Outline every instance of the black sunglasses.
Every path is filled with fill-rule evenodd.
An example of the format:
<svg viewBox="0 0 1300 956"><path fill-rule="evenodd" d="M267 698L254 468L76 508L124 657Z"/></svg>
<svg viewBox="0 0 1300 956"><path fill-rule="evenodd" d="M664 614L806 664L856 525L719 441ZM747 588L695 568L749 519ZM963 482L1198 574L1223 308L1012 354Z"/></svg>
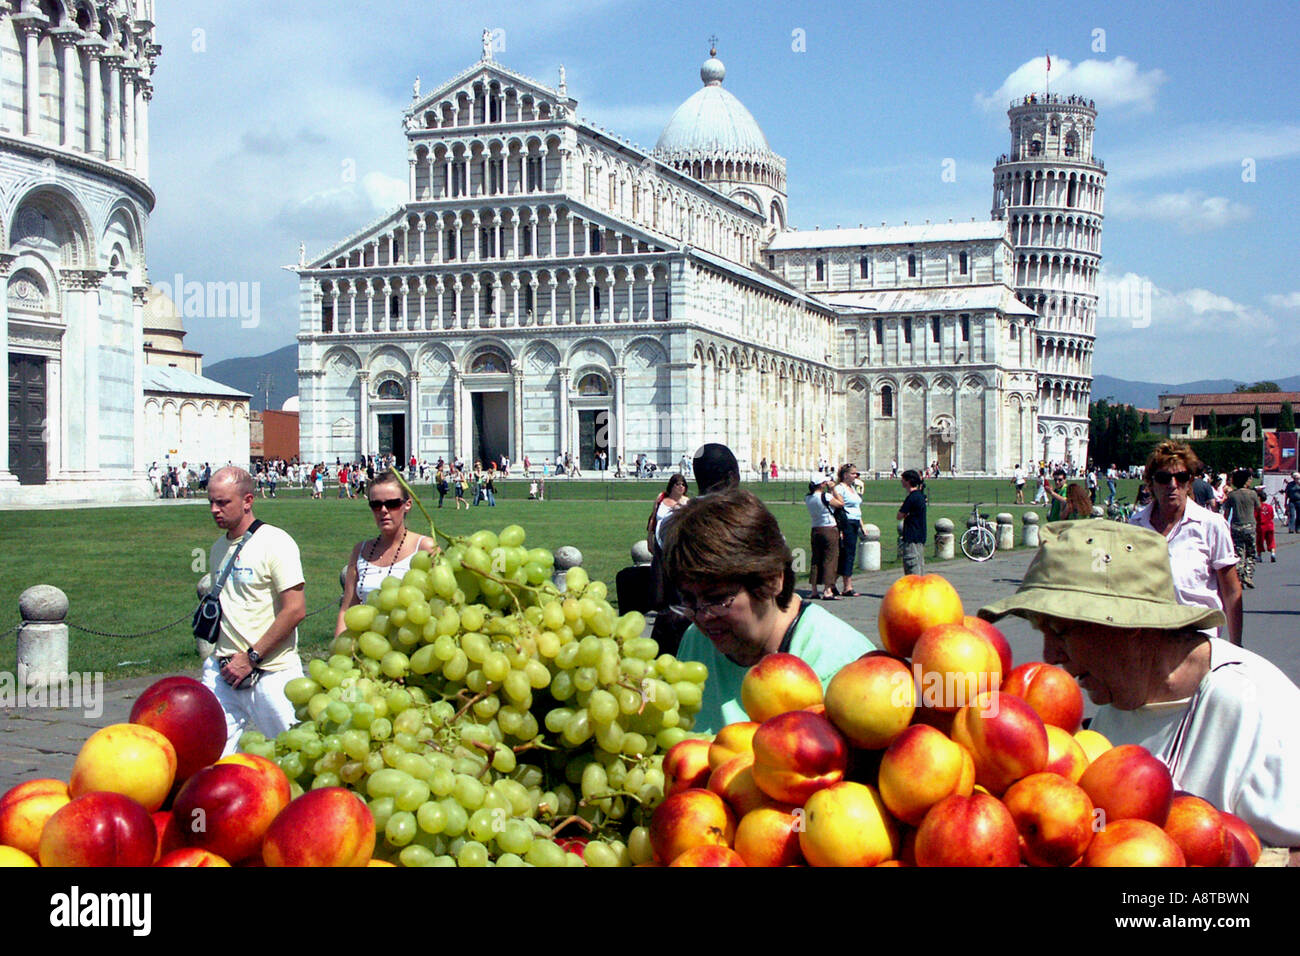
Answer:
<svg viewBox="0 0 1300 956"><path fill-rule="evenodd" d="M404 499L397 498L383 500L377 499L369 499L369 505L374 512L384 508L391 511L398 510L404 505Z"/></svg>
<svg viewBox="0 0 1300 956"><path fill-rule="evenodd" d="M1170 472L1165 470L1155 471L1152 477L1154 482L1158 484L1165 485L1176 480L1180 486L1188 484L1192 477L1191 473L1186 471L1176 472Z"/></svg>

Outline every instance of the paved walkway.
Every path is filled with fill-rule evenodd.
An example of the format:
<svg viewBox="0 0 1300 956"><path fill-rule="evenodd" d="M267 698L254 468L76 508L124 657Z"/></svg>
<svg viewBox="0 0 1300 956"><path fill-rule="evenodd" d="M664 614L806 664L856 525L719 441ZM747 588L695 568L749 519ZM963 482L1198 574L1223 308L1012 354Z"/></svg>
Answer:
<svg viewBox="0 0 1300 956"><path fill-rule="evenodd" d="M81 743L97 728L126 720L135 697L157 678L139 677L105 683L101 715L88 717L81 708L62 709L27 707L0 711L0 794L21 781L38 777L55 777L67 780ZM1281 534L1278 538L1278 561L1257 566L1257 589L1245 591L1245 645L1276 663L1294 681L1300 683L1300 580L1300 535ZM954 584L970 614L982 605L1012 593L1021 580L1032 554L1024 549L1002 554L983 564L962 560L931 566ZM856 575L854 582L860 597L823 603L824 607L877 641L877 611L885 592L899 575L897 570ZM1041 658L1041 637L1021 618L1009 617L1001 624L1017 662Z"/></svg>

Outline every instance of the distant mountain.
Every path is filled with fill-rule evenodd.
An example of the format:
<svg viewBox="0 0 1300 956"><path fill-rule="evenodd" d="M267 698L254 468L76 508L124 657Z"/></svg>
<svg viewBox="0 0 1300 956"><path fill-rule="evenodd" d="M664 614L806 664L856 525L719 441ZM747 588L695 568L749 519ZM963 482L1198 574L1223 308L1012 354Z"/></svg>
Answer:
<svg viewBox="0 0 1300 956"><path fill-rule="evenodd" d="M1139 408L1154 409L1158 407L1158 395L1163 394L1232 392L1239 384L1252 384L1254 380L1247 382L1229 379L1199 380L1175 385L1140 381L1132 381L1096 374L1093 381L1091 400L1096 401L1104 398L1113 404L1130 404ZM1300 375L1269 380L1276 382L1283 391L1300 391Z"/></svg>
<svg viewBox="0 0 1300 956"><path fill-rule="evenodd" d="M298 364L298 346L293 344L257 357L236 358L225 360L204 366L203 376L253 395L251 407L257 410L266 410L266 392L258 389L263 373L271 374L270 408L277 411L288 398L298 393L298 381L296 371Z"/></svg>

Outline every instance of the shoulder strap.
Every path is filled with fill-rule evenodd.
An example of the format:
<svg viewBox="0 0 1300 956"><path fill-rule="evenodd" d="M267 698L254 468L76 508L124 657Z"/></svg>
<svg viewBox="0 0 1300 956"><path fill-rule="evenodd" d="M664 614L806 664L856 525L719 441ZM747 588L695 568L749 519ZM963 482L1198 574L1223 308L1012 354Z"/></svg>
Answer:
<svg viewBox="0 0 1300 956"><path fill-rule="evenodd" d="M227 561L214 588L210 590L209 596L218 596L231 572L239 554L243 547L252 536L264 523L259 519L255 519L246 531L236 548Z"/></svg>

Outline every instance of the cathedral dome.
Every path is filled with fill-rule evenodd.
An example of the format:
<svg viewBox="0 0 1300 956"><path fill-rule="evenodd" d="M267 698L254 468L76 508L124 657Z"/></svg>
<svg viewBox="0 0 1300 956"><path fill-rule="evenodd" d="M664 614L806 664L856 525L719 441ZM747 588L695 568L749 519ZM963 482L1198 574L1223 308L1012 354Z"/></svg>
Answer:
<svg viewBox="0 0 1300 956"><path fill-rule="evenodd" d="M726 67L712 55L701 67L700 73L704 86L685 101L674 113L658 139L654 152L656 156L666 161L734 157L769 157L773 155L765 136L749 110L732 94L721 86Z"/></svg>

